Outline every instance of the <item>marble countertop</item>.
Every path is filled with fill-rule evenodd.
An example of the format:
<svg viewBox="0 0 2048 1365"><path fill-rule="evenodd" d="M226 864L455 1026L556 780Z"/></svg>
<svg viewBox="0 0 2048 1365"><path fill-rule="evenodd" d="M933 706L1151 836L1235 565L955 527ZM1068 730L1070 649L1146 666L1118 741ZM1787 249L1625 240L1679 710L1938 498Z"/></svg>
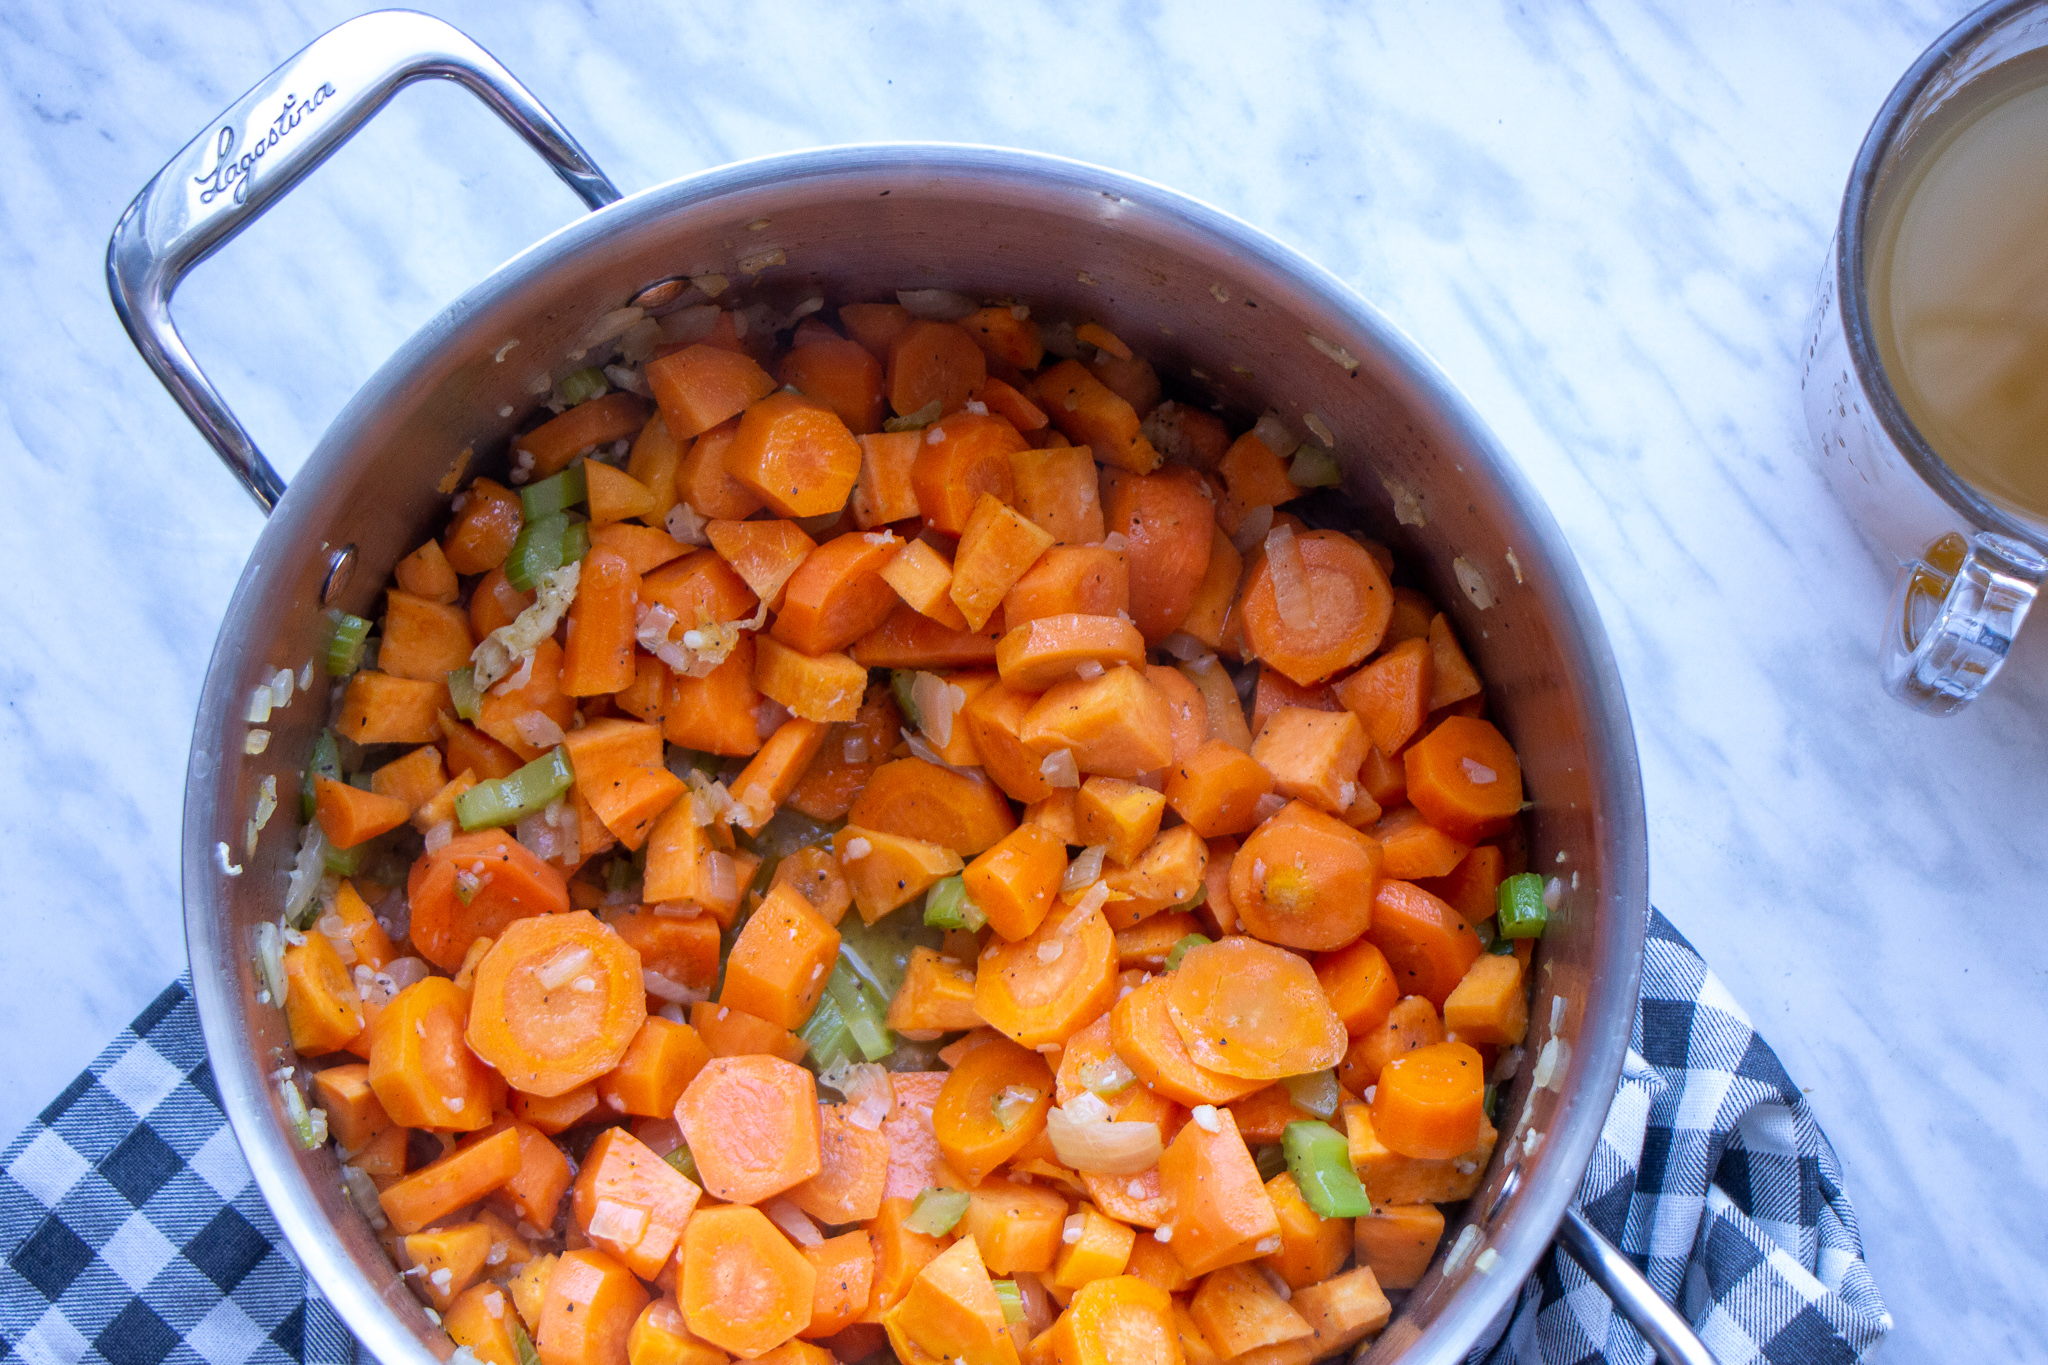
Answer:
<svg viewBox="0 0 2048 1365"><path fill-rule="evenodd" d="M1715 965L1805 1086L1842 1156L1876 1276L1897 1318L1896 1358L2016 1358L2040 1350L2035 1295L2048 1253L2048 1181L2027 1156L2048 1124L2047 1022L2048 628L2035 628L1988 700L1944 723L1909 714L1878 691L1874 645L1894 571L1865 546L1810 464L1797 382L1804 327L1846 172L1867 123L1900 71L1964 6L1903 0L1702 7L1616 0L1579 5L980 6L737 5L436 5L523 76L627 190L753 154L864 139L942 139L1032 147L1136 172L1207 199L1295 245L1351 283L1430 350L1519 459L1575 546L1621 661L1646 779L1654 898ZM0 598L15 645L1 657L0 881L10 892L0 1032L12 1040L0 1133L23 1123L183 966L176 862L181 789L194 706L214 635L260 517L130 349L107 301L101 259L115 217L172 152L266 70L352 10L338 3L98 5L18 0L0 22L6 190L0 193L0 460L17 491L0 547ZM177 309L187 339L261 444L288 474L348 395L402 339L492 266L576 213L574 201L482 108L451 88L419 87L184 287Z"/></svg>

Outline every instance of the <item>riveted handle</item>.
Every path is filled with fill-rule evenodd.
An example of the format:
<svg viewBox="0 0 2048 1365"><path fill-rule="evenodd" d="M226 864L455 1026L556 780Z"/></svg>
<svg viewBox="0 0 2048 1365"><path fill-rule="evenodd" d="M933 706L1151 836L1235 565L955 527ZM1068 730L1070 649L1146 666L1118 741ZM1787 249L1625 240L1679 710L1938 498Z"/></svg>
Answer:
<svg viewBox="0 0 2048 1365"><path fill-rule="evenodd" d="M1998 672L2048 573L2048 560L2017 539L1981 531L1967 541L1953 532L1931 546L1923 559L1904 566L1887 622L1881 661L1886 690L1909 706L1931 715L1950 715L1978 696Z"/></svg>

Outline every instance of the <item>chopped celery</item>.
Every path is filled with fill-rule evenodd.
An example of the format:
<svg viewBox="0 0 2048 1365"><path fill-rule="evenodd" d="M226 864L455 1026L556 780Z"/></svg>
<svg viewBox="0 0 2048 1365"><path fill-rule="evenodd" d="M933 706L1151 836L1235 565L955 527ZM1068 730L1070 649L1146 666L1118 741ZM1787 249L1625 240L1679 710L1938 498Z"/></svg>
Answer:
<svg viewBox="0 0 2048 1365"><path fill-rule="evenodd" d="M566 793L574 778L565 747L558 746L504 778L484 780L456 799L456 816L464 831L510 825L529 815L536 814Z"/></svg>
<svg viewBox="0 0 2048 1365"><path fill-rule="evenodd" d="M326 672L332 677L346 677L354 673L362 662L371 623L366 619L331 609L327 614L332 627L325 653Z"/></svg>
<svg viewBox="0 0 2048 1365"><path fill-rule="evenodd" d="M673 1168L690 1180L699 1182L701 1178L693 1154L686 1143L679 1140L677 1148L666 1154L664 1160Z"/></svg>
<svg viewBox="0 0 2048 1365"><path fill-rule="evenodd" d="M1304 442L1296 451L1287 478L1297 487L1306 488L1335 486L1341 483L1341 472L1332 453Z"/></svg>
<svg viewBox="0 0 2048 1365"><path fill-rule="evenodd" d="M451 698L457 714L463 721L475 722L479 717L482 692L476 685L474 666L466 666L447 673L446 678Z"/></svg>
<svg viewBox="0 0 2048 1365"><path fill-rule="evenodd" d="M1299 1121L1288 1124L1283 1133L1283 1148L1287 1164L1307 1205L1321 1218L1365 1216L1371 1212L1371 1205L1351 1165L1347 1139L1326 1123Z"/></svg>
<svg viewBox="0 0 2048 1365"><path fill-rule="evenodd" d="M1259 1146L1253 1149L1253 1155L1255 1166L1262 1181L1268 1181L1288 1168L1283 1147L1277 1144Z"/></svg>
<svg viewBox="0 0 2048 1365"><path fill-rule="evenodd" d="M931 424L943 414L942 400L934 399L923 407L909 414L884 420L884 431L891 433L920 429Z"/></svg>
<svg viewBox="0 0 2048 1365"><path fill-rule="evenodd" d="M947 1234L955 1228L971 1204L971 1198L966 1192L944 1187L927 1186L916 1196L911 1213L905 1217L902 1226L917 1233L935 1237Z"/></svg>
<svg viewBox="0 0 2048 1365"><path fill-rule="evenodd" d="M1001 1307L1006 1324L1018 1324L1025 1321L1025 1312L1020 1287L1015 1280L997 1279L990 1282Z"/></svg>
<svg viewBox="0 0 2048 1365"><path fill-rule="evenodd" d="M507 1323L517 1360L517 1365L541 1365L539 1356L529 1336L516 1316L508 1314Z"/></svg>
<svg viewBox="0 0 2048 1365"><path fill-rule="evenodd" d="M1176 970L1185 954L1193 948L1209 944L1213 941L1204 935L1198 933L1187 935L1177 942L1169 952L1165 961L1165 967L1168 972Z"/></svg>
<svg viewBox="0 0 2048 1365"><path fill-rule="evenodd" d="M568 405L575 406L602 396L608 391L609 385L603 370L593 366L577 370L564 377L559 384L560 395Z"/></svg>
<svg viewBox="0 0 2048 1365"><path fill-rule="evenodd" d="M1295 1106L1325 1120L1330 1118L1337 1112L1341 1095L1334 1069L1283 1078Z"/></svg>
<svg viewBox="0 0 2048 1365"><path fill-rule="evenodd" d="M345 849L337 848L329 841L324 850L324 869L338 876L347 877L354 876L360 869L368 843L361 844Z"/></svg>
<svg viewBox="0 0 2048 1365"><path fill-rule="evenodd" d="M503 565L505 576L521 592L535 591L540 578L563 565L563 540L569 524L565 514L558 512L526 521L521 528Z"/></svg>
<svg viewBox="0 0 2048 1365"><path fill-rule="evenodd" d="M1208 888L1205 884L1196 888L1194 895L1188 900L1173 907L1179 910L1190 911L1205 904L1208 898Z"/></svg>
<svg viewBox="0 0 2048 1365"><path fill-rule="evenodd" d="M1493 955L1512 956L1515 951L1515 940L1499 933L1494 917L1490 917L1474 927L1481 940L1486 952Z"/></svg>
<svg viewBox="0 0 2048 1365"><path fill-rule="evenodd" d="M1003 1132L1012 1132L1043 1096L1034 1088L1013 1085L1007 1087L991 1099L991 1110Z"/></svg>
<svg viewBox="0 0 2048 1365"><path fill-rule="evenodd" d="M1544 899L1543 878L1537 873L1521 873L1506 878L1500 883L1497 901L1497 932L1504 938L1541 938L1547 926L1548 912Z"/></svg>
<svg viewBox="0 0 2048 1365"><path fill-rule="evenodd" d="M584 466L578 462L554 475L526 486L520 492L524 519L529 521L568 509L587 500L587 483Z"/></svg>
<svg viewBox="0 0 2048 1365"><path fill-rule="evenodd" d="M614 855L606 867L606 887L608 891L626 891L639 879L631 857Z"/></svg>
<svg viewBox="0 0 2048 1365"><path fill-rule="evenodd" d="M1494 1083L1490 1082L1485 1085L1483 1092L1482 1108L1490 1123L1496 1118L1499 1093L1499 1087Z"/></svg>
<svg viewBox="0 0 2048 1365"><path fill-rule="evenodd" d="M890 679L891 690L908 727L914 731L922 728L921 714L913 699L913 689L916 671L907 669L896 669L891 672Z"/></svg>
<svg viewBox="0 0 2048 1365"><path fill-rule="evenodd" d="M302 821L312 821L316 810L315 778L322 777L337 781L342 780L338 742L332 730L323 730L314 742L303 776L301 798Z"/></svg>
<svg viewBox="0 0 2048 1365"><path fill-rule="evenodd" d="M854 1045L844 1015L829 993L820 998L810 1017L797 1032L806 1044L813 1063L822 1072L848 1056Z"/></svg>
<svg viewBox="0 0 2048 1365"><path fill-rule="evenodd" d="M588 555L591 545L588 523L583 521L571 521L564 530L561 543L561 565L579 563Z"/></svg>
<svg viewBox="0 0 2048 1365"><path fill-rule="evenodd" d="M884 1022L887 1010L886 1000L871 986L859 980L851 971L842 956L828 979L828 994L837 1006L856 1045L867 1061L880 1061L894 1049L894 1038Z"/></svg>
<svg viewBox="0 0 2048 1365"><path fill-rule="evenodd" d="M929 926L952 930L979 930L987 921L986 916L966 893L963 878L956 875L942 879L927 892L924 909L924 923Z"/></svg>

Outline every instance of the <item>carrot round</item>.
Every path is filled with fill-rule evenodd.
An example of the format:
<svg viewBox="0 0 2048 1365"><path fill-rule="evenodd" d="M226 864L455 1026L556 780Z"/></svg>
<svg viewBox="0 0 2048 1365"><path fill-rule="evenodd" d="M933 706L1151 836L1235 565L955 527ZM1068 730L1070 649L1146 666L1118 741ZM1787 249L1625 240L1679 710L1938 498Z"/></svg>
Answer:
<svg viewBox="0 0 2048 1365"><path fill-rule="evenodd" d="M677 618L676 634L707 622L723 622L748 618L754 613L758 600L742 578L714 550L702 549L675 560L644 576L638 597L643 604L666 606Z"/></svg>
<svg viewBox="0 0 2048 1365"><path fill-rule="evenodd" d="M794 393L775 393L750 406L743 414L725 460L727 471L782 517L809 517L837 511L846 502L861 468L861 448L843 420L827 406Z"/></svg>
<svg viewBox="0 0 2048 1365"><path fill-rule="evenodd" d="M1340 1084L1359 1094L1375 1084L1385 1065L1396 1057L1445 1040L1445 1031L1435 1006L1423 996L1406 996L1397 1000L1381 1023L1358 1036L1339 1069Z"/></svg>
<svg viewBox="0 0 2048 1365"><path fill-rule="evenodd" d="M1385 1146L1402 1155L1423 1159L1452 1159L1472 1150L1479 1143L1486 1069L1478 1052L1465 1043L1448 1041L1417 1049L1389 1062L1380 1072L1371 1106L1374 1132Z"/></svg>
<svg viewBox="0 0 2048 1365"><path fill-rule="evenodd" d="M1128 613L1130 606L1129 570L1123 555L1098 545L1057 544L1046 550L1006 594L1003 605L1006 623L1012 628L1042 617L1073 614L1113 617L1120 612Z"/></svg>
<svg viewBox="0 0 2048 1365"><path fill-rule="evenodd" d="M1039 692L1075 674L1082 667L1144 666L1145 640L1136 627L1119 617L1079 614L1061 614L1038 617L1010 628L998 643L996 661L1004 683L1014 689Z"/></svg>
<svg viewBox="0 0 2048 1365"><path fill-rule="evenodd" d="M1314 971L1333 1007L1354 1039L1382 1024L1400 996L1392 968L1382 951L1368 940L1361 939L1340 950L1316 957Z"/></svg>
<svg viewBox="0 0 2048 1365"><path fill-rule="evenodd" d="M1117 1275L1083 1284L1051 1329L1050 1357L1064 1365L1181 1365L1184 1358L1169 1294L1135 1275Z"/></svg>
<svg viewBox="0 0 2048 1365"><path fill-rule="evenodd" d="M1310 964L1295 954L1240 934L1190 949L1168 979L1168 1015L1194 1063L1229 1075L1268 1081L1333 1067L1344 1055L1348 1041L1344 1025L1326 998Z"/></svg>
<svg viewBox="0 0 2048 1365"><path fill-rule="evenodd" d="M1492 723L1474 717L1450 716L1403 752L1409 800L1433 827L1466 845L1504 832L1521 808L1523 795L1520 765L1512 747Z"/></svg>
<svg viewBox="0 0 2048 1365"><path fill-rule="evenodd" d="M470 999L448 978L429 976L403 990L383 1007L372 1035L368 1072L369 1085L392 1122L403 1128L426 1128L450 1131L476 1131L491 1123L491 1078L485 1066L464 1043L463 1030Z"/></svg>
<svg viewBox="0 0 2048 1365"><path fill-rule="evenodd" d="M1191 1058L1170 1018L1168 997L1169 977L1156 977L1117 1000L1110 1014L1110 1034L1115 1052L1147 1086L1184 1105L1226 1104L1263 1088L1266 1081L1236 1077L1202 1067Z"/></svg>
<svg viewBox="0 0 2048 1365"><path fill-rule="evenodd" d="M499 935L476 969L466 1037L470 1048L518 1090L545 1097L559 1095L614 1069L647 1018L639 954L612 929L584 910L514 921Z"/></svg>
<svg viewBox="0 0 2048 1365"><path fill-rule="evenodd" d="M1482 950L1476 934L1452 906L1412 883L1391 879L1382 882L1373 899L1371 923L1365 934L1387 956L1402 994L1423 995L1439 1008Z"/></svg>
<svg viewBox="0 0 2048 1365"><path fill-rule="evenodd" d="M455 836L437 852L420 856L409 873L410 937L414 948L431 964L452 971L460 964L471 943L481 937L497 938L514 920L566 911L570 903L564 875L499 829Z"/></svg>
<svg viewBox="0 0 2048 1365"><path fill-rule="evenodd" d="M680 1303L691 1332L716 1346L745 1358L756 1358L793 1337L810 1323L815 1291L815 1269L762 1212L748 1207L699 1208L685 1229L680 1266Z"/></svg>
<svg viewBox="0 0 2048 1365"><path fill-rule="evenodd" d="M564 1252L549 1278L534 1345L542 1365L614 1365L627 1359L627 1339L635 1322L651 1297L629 1268L603 1251L583 1249Z"/></svg>
<svg viewBox="0 0 2048 1365"><path fill-rule="evenodd" d="M918 412L936 400L942 414L957 411L979 391L986 379L986 358L970 333L958 324L925 320L913 321L894 336L888 344L887 384L890 406L899 417Z"/></svg>
<svg viewBox="0 0 2048 1365"><path fill-rule="evenodd" d="M1110 1006L1117 991L1118 962L1113 931L1099 911L1082 914L1056 901L1043 923L1030 935L1012 943L995 938L983 951L976 974L975 1008L985 1021L1027 1048L1062 1042ZM1077 917L1081 922L1069 929L1069 921Z"/></svg>
<svg viewBox="0 0 2048 1365"><path fill-rule="evenodd" d="M899 303L853 303L844 305L838 311L839 322L851 338L867 349L879 359L886 358L890 345L914 321L907 310Z"/></svg>
<svg viewBox="0 0 2048 1365"><path fill-rule="evenodd" d="M956 537L964 532L978 499L985 493L1008 505L1017 500L1010 454L1027 447L1013 426L998 416L956 412L926 429L912 469L911 481L920 513L930 527Z"/></svg>
<svg viewBox="0 0 2048 1365"><path fill-rule="evenodd" d="M773 1056L751 1055L713 1059L690 1083L676 1107L675 1119L697 1162L702 1185L713 1197L731 1203L754 1205L818 1175L821 1169L818 1103L812 1073Z"/></svg>
<svg viewBox="0 0 2048 1365"><path fill-rule="evenodd" d="M900 600L880 573L901 550L902 542L886 532L849 532L828 541L811 551L786 582L782 604L771 630L773 638L805 654L820 655L839 650L881 625Z"/></svg>
<svg viewBox="0 0 2048 1365"><path fill-rule="evenodd" d="M1206 575L1215 528L1214 505L1199 472L1178 465L1145 475L1118 474L1104 480L1105 529L1126 536L1131 615L1147 642L1154 645L1181 626Z"/></svg>
<svg viewBox="0 0 2048 1365"><path fill-rule="evenodd" d="M733 476L726 460L738 432L740 419L735 415L699 435L676 462L673 480L675 496L705 518L743 520L762 508L762 499L753 489Z"/></svg>
<svg viewBox="0 0 2048 1365"><path fill-rule="evenodd" d="M880 432L886 414L883 366L860 342L836 338L823 338L793 347L782 359L778 374L781 382L834 411L855 436Z"/></svg>
<svg viewBox="0 0 2048 1365"><path fill-rule="evenodd" d="M442 547L445 560L459 574L480 574L503 564L523 524L523 506L517 494L491 479L479 478L460 497L461 503L443 536Z"/></svg>
<svg viewBox="0 0 2048 1365"><path fill-rule="evenodd" d="M1381 852L1377 843L1332 816L1294 800L1247 837L1232 863L1231 898L1247 931L1258 938L1293 948L1330 951L1351 941L1372 922L1373 893L1380 880Z"/></svg>
<svg viewBox="0 0 2048 1365"><path fill-rule="evenodd" d="M993 1038L970 1051L948 1075L933 1111L934 1133L949 1166L971 1185L979 1185L984 1178L1023 1148L1043 1129L1051 1103L1054 1076L1040 1055L1005 1038Z"/></svg>
<svg viewBox="0 0 2048 1365"><path fill-rule="evenodd" d="M1248 567L1240 599L1246 642L1255 655L1301 686L1321 681L1363 659L1381 641L1392 613L1392 588L1385 573L1367 550L1339 531L1314 531L1297 535L1281 527L1268 536L1268 544ZM1278 570L1285 594L1276 582L1275 552L1285 554L1290 541L1295 554Z"/></svg>

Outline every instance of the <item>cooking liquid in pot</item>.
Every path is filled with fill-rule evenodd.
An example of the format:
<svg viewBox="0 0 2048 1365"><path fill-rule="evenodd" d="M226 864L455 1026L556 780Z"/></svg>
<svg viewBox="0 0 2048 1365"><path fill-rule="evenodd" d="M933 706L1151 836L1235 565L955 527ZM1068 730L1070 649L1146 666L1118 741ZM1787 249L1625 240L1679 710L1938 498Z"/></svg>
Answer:
<svg viewBox="0 0 2048 1365"><path fill-rule="evenodd" d="M1866 290L1885 371L1912 421L1941 458L1986 496L2020 513L2048 520L2048 57L2039 54L2007 63L1978 80L1976 97L1956 101L1919 135L1923 148L1903 170L1901 185L1888 199L1871 252Z"/></svg>

